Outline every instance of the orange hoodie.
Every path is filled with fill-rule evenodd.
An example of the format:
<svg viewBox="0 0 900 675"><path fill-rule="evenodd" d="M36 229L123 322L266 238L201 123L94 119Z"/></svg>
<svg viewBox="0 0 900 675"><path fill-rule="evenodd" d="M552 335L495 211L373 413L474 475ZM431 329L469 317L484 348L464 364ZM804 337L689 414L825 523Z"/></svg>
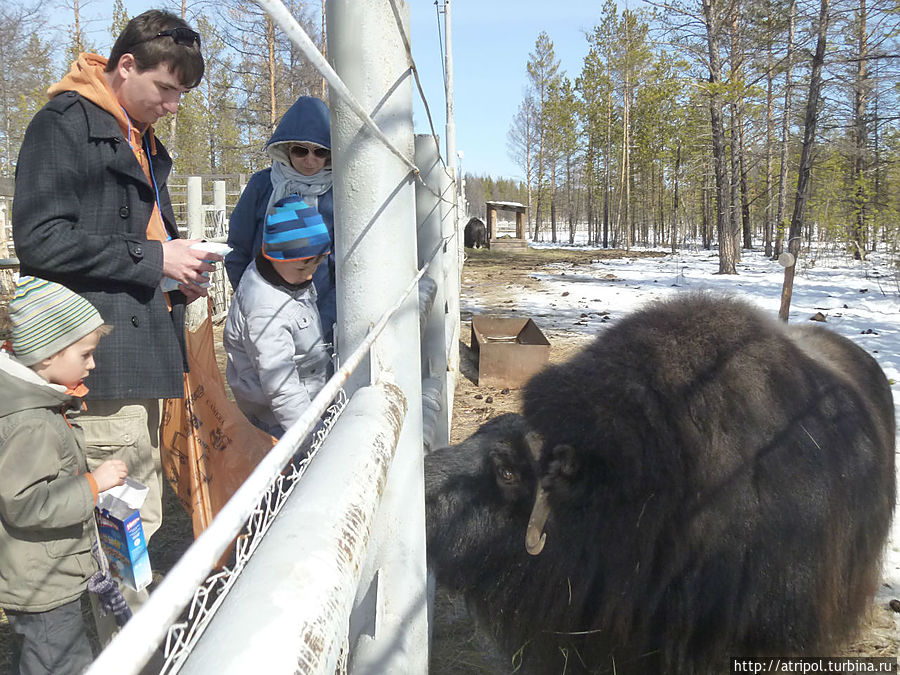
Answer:
<svg viewBox="0 0 900 675"><path fill-rule="evenodd" d="M64 91L75 91L108 112L114 117L148 180L152 184L149 159L144 150L142 142L142 132L148 132L148 143L151 154L156 155L156 144L152 126L148 125L143 128L131 122L125 110L110 87L104 74L104 70L107 64L107 58L91 53L82 53L72 65L69 73L59 82L51 86L47 92L50 98ZM155 202L147 227L147 239L166 241L167 233L158 206Z"/></svg>

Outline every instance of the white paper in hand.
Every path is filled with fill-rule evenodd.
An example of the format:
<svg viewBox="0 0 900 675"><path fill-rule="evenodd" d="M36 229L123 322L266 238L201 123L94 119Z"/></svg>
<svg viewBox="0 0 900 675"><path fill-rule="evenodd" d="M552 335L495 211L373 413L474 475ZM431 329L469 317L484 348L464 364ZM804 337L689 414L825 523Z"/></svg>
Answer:
<svg viewBox="0 0 900 675"><path fill-rule="evenodd" d="M232 248L225 243L205 241L201 241L191 246L190 248L212 253L224 256L231 252ZM163 277L160 283L160 288L165 292L177 290L179 282L169 277ZM209 280L199 285L203 287L209 287Z"/></svg>
<svg viewBox="0 0 900 675"><path fill-rule="evenodd" d="M126 477L125 484L108 489L98 495L98 508L107 510L113 515L119 518L125 517L132 511L140 508L147 496L150 489L134 479Z"/></svg>

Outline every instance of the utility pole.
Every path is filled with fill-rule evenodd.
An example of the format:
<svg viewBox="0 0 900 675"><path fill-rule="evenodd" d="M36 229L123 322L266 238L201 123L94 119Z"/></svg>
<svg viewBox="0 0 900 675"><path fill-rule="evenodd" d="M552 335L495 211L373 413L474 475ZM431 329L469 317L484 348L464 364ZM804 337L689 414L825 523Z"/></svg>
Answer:
<svg viewBox="0 0 900 675"><path fill-rule="evenodd" d="M321 0L321 35L322 43L321 52L323 57L327 57L326 23L326 13L325 0ZM327 83L325 78L323 75L321 83L321 98L325 101L327 92Z"/></svg>
<svg viewBox="0 0 900 675"><path fill-rule="evenodd" d="M445 29L445 93L446 109L445 143L446 161L450 180L455 181L455 185L452 190L452 204L444 208L442 232L444 236L455 233L455 244L452 250L455 255L445 257L445 277L451 285L446 291L449 300L448 309L452 326L449 337L450 348L447 355L448 378L447 383L447 405L448 415L452 418L456 379L460 368L460 357L458 347L460 334L459 311L459 293L461 285L461 273L464 257L464 241L459 206L464 197L461 170L457 172L457 159L454 105L451 14L451 0L444 0L443 6ZM451 191L441 191L448 197ZM450 418L446 427L450 429Z"/></svg>
<svg viewBox="0 0 900 675"><path fill-rule="evenodd" d="M455 132L454 109L453 71L452 54L451 23L451 0L444 0L445 36L446 40L445 51L445 61L446 75L445 88L446 110L446 154L447 162L455 174L456 162L456 141ZM460 185L460 177L456 176L457 184Z"/></svg>

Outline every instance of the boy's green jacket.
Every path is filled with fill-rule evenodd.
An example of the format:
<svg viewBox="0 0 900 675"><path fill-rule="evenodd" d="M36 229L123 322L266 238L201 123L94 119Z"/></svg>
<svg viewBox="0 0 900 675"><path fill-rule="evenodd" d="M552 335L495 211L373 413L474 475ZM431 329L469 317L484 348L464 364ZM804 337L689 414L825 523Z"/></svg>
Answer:
<svg viewBox="0 0 900 675"><path fill-rule="evenodd" d="M63 387L48 383L5 351L0 351L0 459L0 608L37 613L49 610L76 599L85 591L87 579L97 568L90 551L95 529L93 521L94 496L85 474L87 469L81 430L67 421L65 411L80 406L80 400L66 393Z"/></svg>

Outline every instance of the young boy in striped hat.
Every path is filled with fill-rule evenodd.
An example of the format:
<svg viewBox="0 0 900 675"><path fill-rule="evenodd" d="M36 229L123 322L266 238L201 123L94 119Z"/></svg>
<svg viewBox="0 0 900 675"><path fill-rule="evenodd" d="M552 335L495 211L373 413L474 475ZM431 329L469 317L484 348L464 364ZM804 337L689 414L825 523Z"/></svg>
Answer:
<svg viewBox="0 0 900 675"><path fill-rule="evenodd" d="M315 270L331 251L330 234L320 214L295 194L276 202L265 223L261 251L244 273L232 301L224 330L223 341L227 354L226 377L239 407L253 424L279 438L301 415L325 383L329 357L316 304L317 296L312 280Z"/></svg>
<svg viewBox="0 0 900 675"><path fill-rule="evenodd" d="M93 353L101 336L110 331L95 308L85 299L57 283L25 275L19 279L9 309L13 337L0 350L0 494L0 601L13 630L24 639L15 673L79 673L92 662L92 656L79 603L97 566L90 549L97 538L93 515L98 493L123 483L128 471L122 460L110 459L88 473L82 432L66 413L80 409L87 389L82 381L94 367Z"/></svg>

